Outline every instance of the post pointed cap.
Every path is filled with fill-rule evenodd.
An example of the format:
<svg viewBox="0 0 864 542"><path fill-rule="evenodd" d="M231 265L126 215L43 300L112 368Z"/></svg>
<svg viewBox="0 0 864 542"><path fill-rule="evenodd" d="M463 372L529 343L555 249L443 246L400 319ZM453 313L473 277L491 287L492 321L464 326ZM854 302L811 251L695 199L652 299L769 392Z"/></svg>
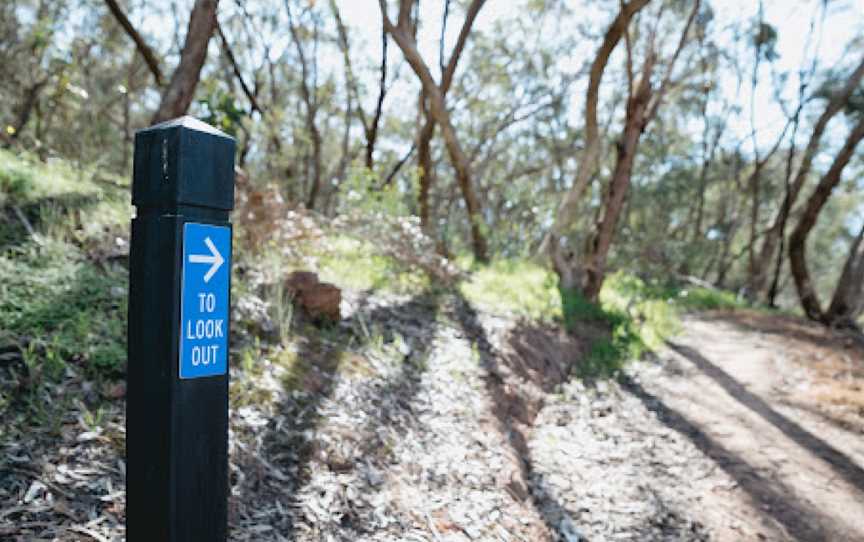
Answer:
<svg viewBox="0 0 864 542"><path fill-rule="evenodd" d="M136 132L132 198L133 204L140 208L174 212L178 206L187 205L225 211L230 211L234 205L234 161L236 146L234 138L205 123L190 116L182 116Z"/></svg>
<svg viewBox="0 0 864 542"><path fill-rule="evenodd" d="M206 133L226 138L231 138L231 136L204 122L198 119L188 115L183 116L156 124L142 130L142 132L162 130L179 127Z"/></svg>

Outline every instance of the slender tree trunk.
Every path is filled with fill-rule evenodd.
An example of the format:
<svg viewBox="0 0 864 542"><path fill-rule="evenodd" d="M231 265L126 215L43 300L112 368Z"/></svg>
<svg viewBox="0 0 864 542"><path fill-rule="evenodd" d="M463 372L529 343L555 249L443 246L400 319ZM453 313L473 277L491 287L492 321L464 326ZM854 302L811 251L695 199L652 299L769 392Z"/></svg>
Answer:
<svg viewBox="0 0 864 542"><path fill-rule="evenodd" d="M366 133L365 165L371 171L374 166L374 152L377 140L380 122L382 116L384 100L388 91L387 86L387 68L388 38L386 30L382 30L382 56L380 70L379 91L374 114Z"/></svg>
<svg viewBox="0 0 864 542"><path fill-rule="evenodd" d="M864 56L850 75L841 89L829 99L828 103L816 122L791 185L786 191L783 202L774 219L770 228L766 231L760 252L755 264L759 269L765 269L769 267L785 233L789 216L806 181L812 167L813 160L819 149L822 138L830 120L841 111L864 76Z"/></svg>
<svg viewBox="0 0 864 542"><path fill-rule="evenodd" d="M371 119L367 121L367 116L362 106L360 95L359 86L354 75L350 54L350 44L347 31L335 0L330 0L330 6L336 23L339 45L343 55L347 79L347 93L350 99L352 94L357 103L356 112L361 122L366 140L364 156L364 162L367 169L372 170L374 166L374 152L377 141L380 122L382 117L384 100L388 91L387 84L387 68L388 38L386 29L382 28L382 52L380 68L379 90L375 108Z"/></svg>
<svg viewBox="0 0 864 542"><path fill-rule="evenodd" d="M862 118L852 130L828 171L822 178L807 202L797 225L790 237L789 244L790 267L802 307L809 319L829 323L827 314L823 310L808 270L806 259L806 244L809 234L815 225L821 211L829 199L834 189L840 181L843 170L850 160L858 143L864 138L864 118Z"/></svg>
<svg viewBox="0 0 864 542"><path fill-rule="evenodd" d="M26 89L24 98L16 116L13 126L14 131L11 135L12 140L18 139L29 121L38 101L41 92L48 82L48 77L33 84Z"/></svg>
<svg viewBox="0 0 864 542"><path fill-rule="evenodd" d="M827 319L831 325L838 327L855 328L859 327L856 321L864 308L864 224L850 248L850 252L839 280L827 313Z"/></svg>
<svg viewBox="0 0 864 542"><path fill-rule="evenodd" d="M747 296L750 300L757 300L764 289L770 270L770 261L762 262L757 250L759 242L759 237L763 235L759 230L762 175L764 168L780 147L792 122L790 119L786 124L772 147L763 157L759 157L757 152L753 171L749 177L747 185L750 191L751 201L750 238L747 245L748 263Z"/></svg>
<svg viewBox="0 0 864 542"><path fill-rule="evenodd" d="M200 73L206 58L209 41L216 26L216 14L219 0L196 0L192 10L179 65L175 70L168 85L163 94L160 105L150 122L154 124L185 115L191 103L200 77Z"/></svg>
<svg viewBox="0 0 864 542"><path fill-rule="evenodd" d="M632 170L645 120L647 105L651 96L650 77L650 68L643 78L640 89L628 104L625 126L621 140L618 144L616 163L603 206L603 214L595 226L596 233L590 242L583 260L584 278L582 293L588 300L596 302L605 278L607 258L626 196L629 190L632 174Z"/></svg>
<svg viewBox="0 0 864 542"><path fill-rule="evenodd" d="M161 87L164 83L164 79L157 56L141 35L132 24L116 0L105 0L106 4L114 17L127 34L135 44L137 50L144 60L153 76L157 86Z"/></svg>
<svg viewBox="0 0 864 542"><path fill-rule="evenodd" d="M311 165L307 162L307 181L308 187L306 205L306 209L314 209L320 192L322 176L322 137L317 124L318 102L317 85L313 84L310 89L309 77L311 69L296 25L290 7L290 0L285 0L285 6L289 19L289 29L301 66L301 76L300 87L305 113L305 123L311 139L312 146ZM317 23L313 35L317 43L318 37ZM313 54L313 60L317 61Z"/></svg>
<svg viewBox="0 0 864 542"><path fill-rule="evenodd" d="M631 183L633 165L642 133L657 113L670 84L675 65L688 40L688 34L700 7L700 1L696 0L681 34L677 47L665 67L667 71L656 90L652 84L654 69L658 61L654 48L655 35L651 33L649 49L640 71L640 77L634 88L629 38L627 34L626 19L621 31L627 41L628 94L624 126L621 138L618 143L616 163L602 207L595 224L594 233L588 242L580 262L575 253L562 258L555 234L546 237L552 240L550 248L554 267L559 276L559 289L562 293L562 302L566 305L575 291L591 302L596 302L605 279L606 263L622 209ZM565 315L565 320L571 320L572 315ZM622 13L627 6L622 4ZM572 269L568 271L564 270L565 266ZM617 18L613 25L619 24Z"/></svg>
<svg viewBox="0 0 864 542"><path fill-rule="evenodd" d="M747 245L748 259L748 265L750 277L750 285L747 297L752 300L757 299L758 294L764 284L766 269L757 265L756 248L759 231L760 207L761 199L762 163L756 163L754 174L751 176L750 189L750 209L749 232L749 240Z"/></svg>
<svg viewBox="0 0 864 542"><path fill-rule="evenodd" d="M779 225L775 223L771 228L778 227L780 231L770 235L777 235L779 243L773 275L767 296L767 302L770 307L776 308L776 298L778 293L784 253L786 218L788 214L788 207L791 203L791 180L792 166L796 148L795 143L800 120L800 114L803 107L803 98L793 117L793 129L790 141L790 147L786 163L786 171L784 177L784 199L781 208L780 213L784 215L783 219ZM767 265L771 256L760 252L760 265ZM763 248L769 244L767 238L763 243ZM765 232L767 237L770 232Z"/></svg>
<svg viewBox="0 0 864 542"><path fill-rule="evenodd" d="M540 247L540 253L559 250L558 240L571 227L575 219L579 203L595 171L600 151L600 142L597 115L599 96L599 88L610 56L626 31L631 19L648 4L650 0L633 0L627 3L622 3L620 11L607 30L602 43L591 65L588 88L586 93L585 108L584 148L579 158L576 175L572 185L558 209L553 225ZM550 254L555 268L560 264L562 255Z"/></svg>
<svg viewBox="0 0 864 542"><path fill-rule="evenodd" d="M482 214L480 201L476 194L472 182L470 163L462 147L453 125L445 103L445 95L453 79L458 61L464 48L473 23L486 0L472 0L467 10L467 14L449 62L445 69L440 87L434 80L428 66L419 52L410 24L410 10L414 3L410 0L403 0L400 4L397 26L391 22L387 13L385 0L379 0L384 26L402 51L406 60L419 79L428 100L431 117L440 128L452 164L456 172L457 179L469 219L473 250L475 258L478 262L485 263L489 260L487 243L484 232L484 219Z"/></svg>
<svg viewBox="0 0 864 542"><path fill-rule="evenodd" d="M433 97L432 111L441 127L443 137L456 172L457 179L465 204L470 223L473 251L477 262L485 263L489 260L487 243L483 228L485 222L481 213L481 205L472 185L469 162L463 151L442 100L439 94L437 98Z"/></svg>
<svg viewBox="0 0 864 542"><path fill-rule="evenodd" d="M435 129L435 123L429 114L426 102L425 93L421 91L420 99L420 119L423 124L418 133L417 140L419 177L419 215L421 226L430 236L435 235L430 221L430 206L429 197L435 178L432 159L431 144Z"/></svg>

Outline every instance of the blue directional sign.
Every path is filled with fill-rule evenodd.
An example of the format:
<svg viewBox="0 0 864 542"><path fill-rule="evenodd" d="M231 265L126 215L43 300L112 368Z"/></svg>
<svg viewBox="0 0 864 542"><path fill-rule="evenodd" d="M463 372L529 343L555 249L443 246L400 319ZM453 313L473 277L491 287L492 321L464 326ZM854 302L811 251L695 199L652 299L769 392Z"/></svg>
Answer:
<svg viewBox="0 0 864 542"><path fill-rule="evenodd" d="M181 332L179 366L180 379L187 379L226 374L227 370L228 351L229 283L231 264L231 231L230 227L188 222L184 226L181 295Z"/></svg>

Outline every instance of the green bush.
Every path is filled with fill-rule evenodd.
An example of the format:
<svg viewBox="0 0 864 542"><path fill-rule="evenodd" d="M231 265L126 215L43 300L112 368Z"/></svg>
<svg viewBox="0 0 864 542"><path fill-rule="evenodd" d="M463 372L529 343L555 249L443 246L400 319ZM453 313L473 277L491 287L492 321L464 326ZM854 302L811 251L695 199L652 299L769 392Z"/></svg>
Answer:
<svg viewBox="0 0 864 542"><path fill-rule="evenodd" d="M33 177L31 171L19 167L15 167L11 164L0 162L0 206L11 202L16 202L22 199L27 193L31 191L33 183Z"/></svg>
<svg viewBox="0 0 864 542"><path fill-rule="evenodd" d="M707 310L730 309L745 308L749 307L746 301L740 299L732 292L710 289L702 287L693 287L691 288L683 288L678 291L676 296L675 303L684 310Z"/></svg>
<svg viewBox="0 0 864 542"><path fill-rule="evenodd" d="M9 337L2 338L27 346L31 358L42 362L48 374L55 374L69 362L81 364L90 375L120 373L126 360L125 331L127 274L123 267L103 269L91 263L72 245L49 238L38 244L31 242L0 255L0 327Z"/></svg>
<svg viewBox="0 0 864 542"><path fill-rule="evenodd" d="M560 320L562 315L562 298L556 291L554 274L544 268L529 261L512 259L495 261L486 266L475 268L468 280L460 283L459 288L463 296L472 303L491 311L511 314L545 321Z"/></svg>

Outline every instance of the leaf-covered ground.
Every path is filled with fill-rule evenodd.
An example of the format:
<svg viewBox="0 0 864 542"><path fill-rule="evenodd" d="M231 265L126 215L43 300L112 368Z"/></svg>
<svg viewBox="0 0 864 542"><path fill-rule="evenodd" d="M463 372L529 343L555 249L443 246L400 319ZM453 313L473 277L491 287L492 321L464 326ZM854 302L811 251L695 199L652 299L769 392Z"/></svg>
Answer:
<svg viewBox="0 0 864 542"><path fill-rule="evenodd" d="M407 296L356 291L346 293L343 321L320 332L295 319L292 339L260 359L238 360L232 370L230 539L239 540L834 540L864 537L864 450L861 446L862 412L842 394L860 387L864 358L852 341L791 319L770 319L746 312L685 319L686 330L659 358L630 366L620 379L590 383L567 377L587 346L551 327L481 312L453 291ZM61 382L29 400L47 403L72 392L86 399L72 404L55 428L36 432L21 419L5 416L0 473L0 536L5 540L123 540L123 403L116 389L98 389L70 368ZM835 396L825 396L830 375Z"/></svg>

